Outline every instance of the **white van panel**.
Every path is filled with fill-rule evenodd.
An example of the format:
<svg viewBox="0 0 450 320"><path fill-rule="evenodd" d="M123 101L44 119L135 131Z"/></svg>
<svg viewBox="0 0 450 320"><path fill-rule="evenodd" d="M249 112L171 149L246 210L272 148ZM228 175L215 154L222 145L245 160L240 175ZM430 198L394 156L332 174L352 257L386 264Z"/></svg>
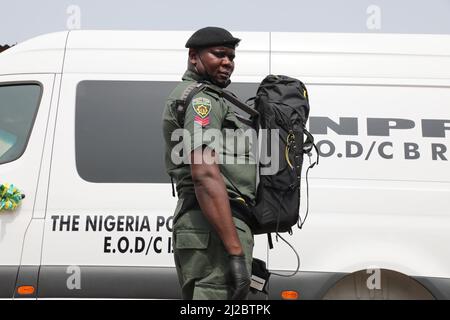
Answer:
<svg viewBox="0 0 450 320"><path fill-rule="evenodd" d="M310 213L302 230L296 230L290 240L299 249L302 262L301 270L310 271L349 273L373 267L395 270L412 276L449 277L450 253L444 248L450 227L450 171L447 163L450 158L450 53L450 36L351 35L351 37L330 35L272 33L271 71L275 74L287 74L306 81L311 107L309 129L314 136L322 154L319 165L310 171L309 187ZM286 245L278 245L276 249L269 251L269 267L278 270L296 270L295 256ZM302 215L303 219L306 211L306 182L303 181ZM290 263L285 262L287 256L293 256Z"/></svg>
<svg viewBox="0 0 450 320"><path fill-rule="evenodd" d="M42 95L30 137L24 153L17 159L11 162L0 164L0 175L2 183L12 183L26 196L19 207L14 211L10 211L2 212L0 216L0 250L1 254L0 265L5 266L19 266L21 257L25 233L32 218L35 201L35 196L40 170L43 144L46 131L51 98L54 79L55 75L45 74L39 75L28 75L0 76L0 84L15 82L21 82L25 83L38 82L42 85Z"/></svg>
<svg viewBox="0 0 450 320"><path fill-rule="evenodd" d="M47 130L45 138L44 147L42 154L42 160L40 172L40 177L37 188L35 204L33 215L33 219L44 219L47 207L47 199L51 166L51 160L53 148L53 140L58 106L61 80L62 76L61 74L56 74L54 84Z"/></svg>
<svg viewBox="0 0 450 320"><path fill-rule="evenodd" d="M183 46L191 32L151 31L88 31L74 31L70 33L67 48L67 56L64 69L64 73L136 74L159 75L163 77L170 75L179 79L187 67L187 49ZM233 76L252 77L267 74L269 69L269 33L253 33L239 32L235 36L250 39L239 46L239 53L236 58L236 69ZM126 42L126 49L122 46Z"/></svg>
<svg viewBox="0 0 450 320"><path fill-rule="evenodd" d="M22 73L26 74L37 73L61 73L62 69L64 54L64 50L68 33L66 30L65 32L61 32L46 34L20 43L20 45L14 46L2 53L0 61L0 68L1 74L18 74Z"/></svg>
<svg viewBox="0 0 450 320"><path fill-rule="evenodd" d="M308 88L312 109L309 126L316 139L323 154L321 165L311 171L311 177L338 179L355 179L421 181L450 182L450 170L448 170L448 161L450 154L450 87L407 86L321 85L310 84ZM321 126L316 117L328 118L328 123L332 122L340 126L342 134L326 127L327 132L322 131L325 125ZM444 123L434 121L437 119L448 121ZM346 118L354 127L341 119Z"/></svg>
<svg viewBox="0 0 450 320"><path fill-rule="evenodd" d="M343 34L337 34L285 33L271 33L271 56L272 74L285 74L304 79L308 77L322 77L326 79L332 77L350 78L369 78L442 79L450 79L450 35L411 35Z"/></svg>
<svg viewBox="0 0 450 320"><path fill-rule="evenodd" d="M449 277L448 267L450 256L445 248L446 240L450 223L450 219L446 216L435 216L424 210L423 216L386 214L366 212L362 209L359 213L353 214L338 212L322 212L319 202L315 199L311 206L313 211L302 231L294 231L294 237L287 239L297 245L302 263L301 271L328 272L340 272L351 273L359 270L384 268L397 271L412 276L436 277L445 278ZM269 260L271 267L277 270L295 270L296 266L295 257L290 249L283 244L279 244L270 253ZM336 194L329 197L330 202L335 201L337 207L342 194L332 190ZM351 198L358 196L358 192L345 195ZM319 192L328 191L314 188L311 192ZM437 218L440 224L436 225Z"/></svg>
<svg viewBox="0 0 450 320"><path fill-rule="evenodd" d="M28 226L24 240L24 244L23 248L22 257L20 265L23 266L39 266L41 262L41 256L42 242L44 227L44 219L32 219L30 225Z"/></svg>
<svg viewBox="0 0 450 320"><path fill-rule="evenodd" d="M325 53L335 54L340 53L365 54L397 54L418 56L440 55L449 56L450 52L450 35L416 34L390 34L346 33L312 33L304 32L300 33L278 32L271 32L271 47L273 51L296 52Z"/></svg>

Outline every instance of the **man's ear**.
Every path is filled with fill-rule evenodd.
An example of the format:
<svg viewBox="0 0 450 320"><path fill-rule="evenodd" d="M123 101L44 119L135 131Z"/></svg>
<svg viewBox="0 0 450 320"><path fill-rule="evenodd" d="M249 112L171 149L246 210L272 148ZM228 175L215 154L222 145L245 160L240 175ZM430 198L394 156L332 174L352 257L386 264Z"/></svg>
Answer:
<svg viewBox="0 0 450 320"><path fill-rule="evenodd" d="M195 66L197 65L198 57L198 50L197 50L193 48L189 48L189 52L188 54L189 58L189 62L193 65Z"/></svg>

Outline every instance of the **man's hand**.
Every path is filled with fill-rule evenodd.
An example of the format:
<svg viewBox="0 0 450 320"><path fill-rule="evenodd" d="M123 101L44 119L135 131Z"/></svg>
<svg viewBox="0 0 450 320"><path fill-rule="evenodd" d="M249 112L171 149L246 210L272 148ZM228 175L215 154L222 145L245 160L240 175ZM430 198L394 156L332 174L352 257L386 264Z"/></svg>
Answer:
<svg viewBox="0 0 450 320"><path fill-rule="evenodd" d="M232 293L231 300L245 300L249 292L251 280L250 282L250 276L248 273L246 265L245 256L243 255L240 256L236 255L230 255L230 270L232 285Z"/></svg>

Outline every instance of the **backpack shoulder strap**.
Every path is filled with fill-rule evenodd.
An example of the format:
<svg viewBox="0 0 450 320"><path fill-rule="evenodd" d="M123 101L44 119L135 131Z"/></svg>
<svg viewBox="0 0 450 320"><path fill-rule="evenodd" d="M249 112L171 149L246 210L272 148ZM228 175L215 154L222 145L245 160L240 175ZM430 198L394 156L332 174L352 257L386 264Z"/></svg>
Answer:
<svg viewBox="0 0 450 320"><path fill-rule="evenodd" d="M190 85L183 91L182 95L179 99L175 101L176 106L177 118L178 123L182 128L184 125L184 117L187 106L189 105L193 97L200 92L205 90L209 90L217 94L227 100L234 105L245 112L250 115L250 119L245 118L237 114L235 114L239 121L252 127L256 127L259 115L258 111L253 109L243 102L238 99L235 95L228 91L224 90L220 90L213 88L206 83L200 82L195 82Z"/></svg>
<svg viewBox="0 0 450 320"><path fill-rule="evenodd" d="M227 100L242 110L250 115L250 116L255 117L259 116L259 115L258 111L257 111L238 99L234 94L226 90L223 90L221 95Z"/></svg>
<svg viewBox="0 0 450 320"><path fill-rule="evenodd" d="M259 126L259 115L260 115L258 111L252 108L247 104L238 99L234 94L229 91L225 90L223 90L221 95L225 99L243 111L247 113L250 117L250 119L244 117L236 113L235 114L236 118L243 123L257 130Z"/></svg>
<svg viewBox="0 0 450 320"><path fill-rule="evenodd" d="M175 103L175 108L177 120L178 124L182 127L184 126L184 118L186 110L192 99L195 95L204 90L207 86L207 84L199 82L195 82L190 85L186 87L181 96L180 99L175 100L174 105Z"/></svg>

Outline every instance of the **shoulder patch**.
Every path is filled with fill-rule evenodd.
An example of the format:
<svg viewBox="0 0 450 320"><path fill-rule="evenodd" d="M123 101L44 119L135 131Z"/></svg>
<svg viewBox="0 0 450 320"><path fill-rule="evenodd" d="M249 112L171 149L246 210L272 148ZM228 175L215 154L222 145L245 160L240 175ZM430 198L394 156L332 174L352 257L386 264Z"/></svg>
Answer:
<svg viewBox="0 0 450 320"><path fill-rule="evenodd" d="M209 115L211 108L211 101L207 98L201 97L199 97L192 100L192 102L193 108L196 114L200 116L202 119L207 117Z"/></svg>
<svg viewBox="0 0 450 320"><path fill-rule="evenodd" d="M196 114L197 114L194 119L194 123L195 123L203 127L208 125L209 123L209 116L211 108L211 101L207 98L201 97L199 97L192 100L192 102L193 108Z"/></svg>

